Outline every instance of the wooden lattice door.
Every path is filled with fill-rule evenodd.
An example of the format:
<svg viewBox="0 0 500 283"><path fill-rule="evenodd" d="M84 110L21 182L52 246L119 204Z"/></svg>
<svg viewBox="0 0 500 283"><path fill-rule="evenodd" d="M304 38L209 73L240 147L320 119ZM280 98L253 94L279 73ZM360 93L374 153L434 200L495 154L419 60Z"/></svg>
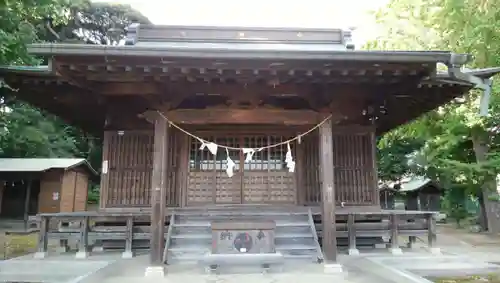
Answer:
<svg viewBox="0 0 500 283"><path fill-rule="evenodd" d="M227 162L227 156L226 152L223 148L219 148L215 156L206 149L200 150L201 142L192 138L190 147L189 176L186 197L186 205L191 206L213 204L240 204L242 200L241 192L242 188L240 167L241 153L230 149L229 154L235 165L234 174L231 178L226 174ZM203 137L207 140L212 141L218 144L234 147L240 147L239 137Z"/></svg>
<svg viewBox="0 0 500 283"><path fill-rule="evenodd" d="M240 204L242 201L241 165L242 155L240 151L230 150L227 151L222 148L218 150L216 158L216 174L214 198L216 204ZM228 137L224 138L217 138L217 144L239 148L241 144L239 137ZM227 152L235 164L234 173L233 177L228 176L226 171L227 165Z"/></svg>
<svg viewBox="0 0 500 283"><path fill-rule="evenodd" d="M284 144L279 146L265 149L255 152L251 161L244 164L242 172L243 178L243 203L247 203L264 204L268 203L289 204L295 204L297 199L296 194L296 182L295 173L287 171L285 160L288 145ZM262 136L245 137L243 141L244 147L255 148L259 148L282 142L286 139L281 136Z"/></svg>
<svg viewBox="0 0 500 283"><path fill-rule="evenodd" d="M285 163L285 157L288 146L282 145L255 152L250 162L244 162L244 157L241 151L229 150L229 154L235 165L233 177L229 177L226 172L227 165L226 152L223 148L219 148L215 156L207 150L199 150L201 143L196 140L192 140L190 154L190 168L186 202L187 206L211 204L238 204L245 203L264 204L268 203L291 204L296 203L296 188L295 173L288 172ZM245 136L205 137L206 140L212 141L220 145L226 145L231 147L260 148L283 141L285 137L260 135L251 137Z"/></svg>

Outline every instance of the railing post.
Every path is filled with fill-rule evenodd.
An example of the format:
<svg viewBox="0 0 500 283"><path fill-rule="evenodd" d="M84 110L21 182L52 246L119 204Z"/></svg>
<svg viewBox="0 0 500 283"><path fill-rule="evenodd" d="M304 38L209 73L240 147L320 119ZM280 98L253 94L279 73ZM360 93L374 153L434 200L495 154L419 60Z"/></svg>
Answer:
<svg viewBox="0 0 500 283"><path fill-rule="evenodd" d="M416 243L416 236L408 236L408 239L407 248L411 249L412 247L413 249L413 244ZM410 223L416 223L416 222L421 219L418 219L417 221L414 219L409 219L405 222Z"/></svg>
<svg viewBox="0 0 500 283"><path fill-rule="evenodd" d="M356 240L356 235L355 218L355 214L349 212L347 221L348 235L348 254L351 255L359 255L359 250L357 249Z"/></svg>
<svg viewBox="0 0 500 283"><path fill-rule="evenodd" d="M88 251L89 249L88 241L89 223L89 217L85 216L82 220L80 228L79 242L78 247L78 252L77 252L75 257L79 259L83 259L88 257L89 253Z"/></svg>
<svg viewBox="0 0 500 283"><path fill-rule="evenodd" d="M134 219L132 216L128 216L126 220L126 231L125 246L125 250L122 254L122 258L131 258L134 256L132 248L133 238L133 223Z"/></svg>
<svg viewBox="0 0 500 283"><path fill-rule="evenodd" d="M34 256L34 258L38 258L39 259L44 258L47 256L48 252L48 238L49 222L50 218L46 216L40 216L39 220L39 224L40 230L38 238L37 251Z"/></svg>
<svg viewBox="0 0 500 283"><path fill-rule="evenodd" d="M428 235L428 248L431 253L435 254L439 254L441 253L440 248L436 247L435 248L435 243L437 236L436 225L436 221L433 213L430 213L426 215Z"/></svg>
<svg viewBox="0 0 500 283"><path fill-rule="evenodd" d="M64 253L69 251L69 249L68 240L66 239L62 239L58 241L60 242L59 243L58 252L60 253Z"/></svg>
<svg viewBox="0 0 500 283"><path fill-rule="evenodd" d="M399 238L398 228L399 216L395 213L394 213L390 215L391 239L390 246L390 252L395 255L398 254L402 254L402 250L399 246L398 236Z"/></svg>

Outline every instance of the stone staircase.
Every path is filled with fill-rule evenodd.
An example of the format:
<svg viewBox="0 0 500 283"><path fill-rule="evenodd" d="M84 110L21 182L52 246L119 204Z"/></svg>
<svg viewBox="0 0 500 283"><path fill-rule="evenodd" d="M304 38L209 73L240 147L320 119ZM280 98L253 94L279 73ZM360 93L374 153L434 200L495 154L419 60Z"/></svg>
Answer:
<svg viewBox="0 0 500 283"><path fill-rule="evenodd" d="M167 264L184 263L195 263L201 259L205 254L210 252L212 243L211 225L211 221L216 220L254 220L259 219L275 221L276 225L275 238L275 246L277 251L283 254L286 260L322 261L322 252L318 241L311 211L304 209L300 211L287 211L283 209L261 208L234 208L229 209L201 209L183 210L177 211L171 220L169 230L166 241L164 258Z"/></svg>

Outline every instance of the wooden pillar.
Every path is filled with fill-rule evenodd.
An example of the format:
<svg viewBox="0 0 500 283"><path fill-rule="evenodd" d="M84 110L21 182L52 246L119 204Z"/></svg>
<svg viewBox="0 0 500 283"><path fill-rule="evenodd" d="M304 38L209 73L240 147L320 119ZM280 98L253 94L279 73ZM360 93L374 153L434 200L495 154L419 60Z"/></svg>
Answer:
<svg viewBox="0 0 500 283"><path fill-rule="evenodd" d="M296 182L297 200L296 200L298 205L301 206L305 204L306 193L306 189L304 179L305 174L304 173L304 167L303 165L305 161L304 154L304 146L302 143L297 145L296 150L296 163L295 172Z"/></svg>
<svg viewBox="0 0 500 283"><path fill-rule="evenodd" d="M371 129L370 135L371 149L371 155L372 167L371 169L373 173L373 178L372 182L373 190L373 204L376 205L380 205L379 189L378 178L377 152L377 142L376 129L375 124L372 125L374 125ZM372 123L375 123L375 120L372 120Z"/></svg>
<svg viewBox="0 0 500 283"><path fill-rule="evenodd" d="M166 204L167 167L168 152L167 148L168 144L168 121L157 112L154 112L148 115L149 120L154 123L154 144L153 159L151 203L151 223L150 254L150 268L146 270L146 275L155 274L159 275L163 273L163 268L164 264L162 261L164 242L164 235Z"/></svg>
<svg viewBox="0 0 500 283"><path fill-rule="evenodd" d="M336 236L335 213L335 197L334 178L333 155L332 121L329 119L319 127L319 140L320 180L322 196L322 214L323 234L322 243L325 261L326 264L332 263L336 263L337 259L337 245Z"/></svg>
<svg viewBox="0 0 500 283"><path fill-rule="evenodd" d="M27 230L28 230L29 212L29 207L30 203L31 193L32 180L28 178L27 182L26 193L24 207L24 229Z"/></svg>
<svg viewBox="0 0 500 283"><path fill-rule="evenodd" d="M75 256L75 257L80 259L87 258L89 254L89 240L88 242L89 226L90 220L88 216L86 216L82 218L80 226L80 231L78 247L78 251Z"/></svg>
<svg viewBox="0 0 500 283"><path fill-rule="evenodd" d="M0 216L2 212L2 207L3 195L5 188L5 182L1 180L0 181Z"/></svg>
<svg viewBox="0 0 500 283"><path fill-rule="evenodd" d="M49 226L50 218L46 216L41 216L39 219L39 226L40 231L38 237L37 251L34 256L36 258L44 258L47 256L48 248L48 238Z"/></svg>
<svg viewBox="0 0 500 283"><path fill-rule="evenodd" d="M353 213L349 213L348 216L347 227L348 225L348 254L351 255L359 255L359 250L357 249L356 238L355 216L355 214Z"/></svg>
<svg viewBox="0 0 500 283"><path fill-rule="evenodd" d="M435 244L437 236L436 225L436 220L434 216L434 214L430 214L426 215L427 220L426 218L428 233L428 248L432 254L439 254L441 253L440 248L436 247Z"/></svg>
<svg viewBox="0 0 500 283"><path fill-rule="evenodd" d="M126 218L126 233L125 246L125 250L122 254L122 258L131 258L134 256L132 248L133 240L133 227L134 217L130 216Z"/></svg>
<svg viewBox="0 0 500 283"><path fill-rule="evenodd" d="M398 239L399 235L398 227L399 221L399 215L395 213L390 215L391 238L390 247L390 252L393 254L402 254L402 251L400 247L399 248L399 243Z"/></svg>

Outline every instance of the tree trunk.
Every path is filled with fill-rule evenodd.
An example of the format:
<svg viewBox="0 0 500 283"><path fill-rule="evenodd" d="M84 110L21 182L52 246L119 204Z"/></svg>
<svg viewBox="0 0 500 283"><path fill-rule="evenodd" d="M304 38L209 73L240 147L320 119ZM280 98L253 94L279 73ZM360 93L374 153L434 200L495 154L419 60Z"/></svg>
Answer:
<svg viewBox="0 0 500 283"><path fill-rule="evenodd" d="M486 215L486 208L482 192L478 197L479 207L479 212L478 223L483 231L487 231L488 229L488 223Z"/></svg>
<svg viewBox="0 0 500 283"><path fill-rule="evenodd" d="M491 197L499 196L496 187L496 180L495 176L492 176L492 181L486 181L482 184L481 188L480 207L480 219L484 227L482 227L485 231L489 231L491 233L499 233L500 229L498 213L496 212L497 208L496 202L491 200ZM477 162L480 163L485 162L487 159L488 147L485 141L486 139L479 134L481 133L474 133L473 131L472 136L473 147Z"/></svg>

